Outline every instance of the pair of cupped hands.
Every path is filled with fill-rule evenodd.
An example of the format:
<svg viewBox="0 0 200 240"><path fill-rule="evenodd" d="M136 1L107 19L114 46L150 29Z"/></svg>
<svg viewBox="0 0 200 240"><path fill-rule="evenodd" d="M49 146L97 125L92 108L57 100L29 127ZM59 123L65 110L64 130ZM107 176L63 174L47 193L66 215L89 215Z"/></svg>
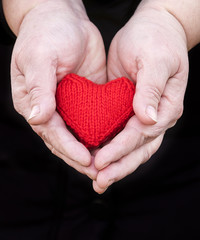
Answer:
<svg viewBox="0 0 200 240"><path fill-rule="evenodd" d="M40 136L51 151L69 165L81 173L85 174L93 180L93 188L98 193L104 193L108 187L136 170L138 166L144 163L158 150L167 129L173 126L182 114L184 95L187 83L188 71L188 63L187 44L184 31L177 19L166 10L140 4L135 13L121 30L116 34L111 43L107 59L101 34L95 26L88 18L82 3L65 4L60 1L39 4L29 11L24 17L19 30L12 57L11 69L12 91L15 109L28 121L34 131ZM128 122L123 130L103 147L90 152L77 140L67 128L63 120L56 111L55 94L58 82L68 73L74 73L87 78L98 84L102 84L122 76L127 77L135 83L136 91L133 102L133 106L135 114Z"/></svg>

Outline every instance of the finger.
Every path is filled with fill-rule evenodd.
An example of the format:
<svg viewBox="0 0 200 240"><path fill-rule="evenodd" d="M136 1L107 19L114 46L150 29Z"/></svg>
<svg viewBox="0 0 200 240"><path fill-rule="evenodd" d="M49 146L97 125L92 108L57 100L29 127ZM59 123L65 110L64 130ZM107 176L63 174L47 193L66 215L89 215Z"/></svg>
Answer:
<svg viewBox="0 0 200 240"><path fill-rule="evenodd" d="M160 121L164 124L162 125L167 125L168 127L172 127L181 116L183 112L183 108L184 98L187 82L187 74L183 74L185 75L180 77L181 76L176 75L173 77L169 79L162 96L160 103L159 109Z"/></svg>
<svg viewBox="0 0 200 240"><path fill-rule="evenodd" d="M37 51L29 56L31 57L26 57L26 62L21 60L16 59L15 55L14 55L11 66L12 88L13 95L18 99L23 94L27 95L26 99L27 101L28 109L21 110L26 114L24 116L30 124L40 124L44 123L49 120L54 112L56 107L55 96L56 87L57 83L56 74L56 66L57 64L55 59L49 58L48 54L44 52L39 53ZM23 76L24 81L20 80Z"/></svg>
<svg viewBox="0 0 200 240"><path fill-rule="evenodd" d="M79 172L88 176L90 179L95 180L96 180L97 174L98 172L95 167L92 160L91 165L86 167L71 159L67 157L58 151L51 145L49 143L45 142L45 144L49 149L52 153L61 159L66 162L66 164L73 168Z"/></svg>
<svg viewBox="0 0 200 240"><path fill-rule="evenodd" d="M99 194L103 194L108 188L101 188L98 184L96 180L94 180L92 184L93 186L94 191Z"/></svg>
<svg viewBox="0 0 200 240"><path fill-rule="evenodd" d="M52 65L52 63L48 63L50 64L47 64L45 69L42 73L42 71L41 67L37 66L34 69L31 65L30 67L31 68L27 70L26 76L25 74L27 91L29 96L30 102L31 111L28 120L30 124L39 124L44 123L50 119L56 108L55 96L56 86L57 86L56 71L55 66Z"/></svg>
<svg viewBox="0 0 200 240"><path fill-rule="evenodd" d="M133 102L133 106L135 113L141 122L145 124L155 124L158 120L158 108L162 94L168 79L169 79L171 73L166 62L162 59L158 62L159 57L156 61L153 59L149 59L145 61L143 60L138 60L138 69L136 87L136 91Z"/></svg>
<svg viewBox="0 0 200 240"><path fill-rule="evenodd" d="M187 74L183 74L183 76L181 77L177 75L169 79L166 85L159 104L158 115L158 123L151 125L147 125L143 124L138 120L136 116L132 117L128 122L124 130L117 135L111 142L97 152L95 159L95 164L96 168L100 170L104 168L113 162L114 162L125 156L145 143L155 138L165 132L169 128L175 125L177 121L181 116L183 112L183 102L187 81Z"/></svg>
<svg viewBox="0 0 200 240"><path fill-rule="evenodd" d="M152 141L144 145L136 150L132 152L128 155L122 158L118 161L113 163L98 173L96 181L94 181L93 186L95 191L100 194L104 192L107 188L115 182L116 182L122 179L132 173L143 163L144 163L151 158L150 157L158 150L163 138L163 134Z"/></svg>
<svg viewBox="0 0 200 240"><path fill-rule="evenodd" d="M13 76L11 74L12 85L11 83L12 91L12 98L14 107L16 111L20 114L27 120L30 113L29 97L28 97L26 88L25 83L25 77L21 73L17 72L17 74Z"/></svg>
<svg viewBox="0 0 200 240"><path fill-rule="evenodd" d="M98 149L98 150L95 157L95 165L98 170L100 170L104 168L113 162L114 162L125 156L148 141L149 137L149 136L145 134L145 131L148 126L145 126L139 122L136 116L133 116L128 122L126 126L118 135L114 137L112 141L104 146L102 149Z"/></svg>
<svg viewBox="0 0 200 240"><path fill-rule="evenodd" d="M89 166L91 163L91 156L88 150L79 142L76 139L67 129L65 124L57 112L55 112L51 119L46 123L41 125L32 125L33 130L47 143L53 147L54 151L58 152L67 158L72 160L78 163L83 166Z"/></svg>

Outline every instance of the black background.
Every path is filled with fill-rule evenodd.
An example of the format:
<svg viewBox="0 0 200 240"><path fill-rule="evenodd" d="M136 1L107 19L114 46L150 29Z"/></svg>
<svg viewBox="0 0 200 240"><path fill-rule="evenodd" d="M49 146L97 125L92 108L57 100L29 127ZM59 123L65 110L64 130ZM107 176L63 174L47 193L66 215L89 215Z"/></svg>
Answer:
<svg viewBox="0 0 200 240"><path fill-rule="evenodd" d="M47 239L109 239L156 239L200 239L199 227L200 199L199 191L200 187L200 117L199 110L200 50L199 44L189 52L190 66L188 85L185 97L183 116L173 128L167 131L166 136L159 150L148 162L137 169L134 173L118 183L114 184L104 195L100 196L92 191L91 181L75 171L50 153L39 138L30 128L23 118L17 114L13 108L10 83L10 61L12 46L0 45L0 52L0 192L0 240ZM90 17L97 25L102 32L107 49L114 34L127 20L135 6L129 6L129 1L124 2L124 8L114 7L118 1L102 1L102 4L92 5L90 1L86 1L88 5L88 12ZM119 12L127 12L128 8L129 14L125 16ZM107 10L102 14L103 8Z"/></svg>

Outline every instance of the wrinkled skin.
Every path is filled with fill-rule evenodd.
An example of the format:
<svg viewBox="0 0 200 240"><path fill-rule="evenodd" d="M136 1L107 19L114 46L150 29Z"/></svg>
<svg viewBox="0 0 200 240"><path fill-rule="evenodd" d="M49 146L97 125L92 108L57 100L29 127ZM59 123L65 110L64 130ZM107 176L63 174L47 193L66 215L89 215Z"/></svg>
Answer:
<svg viewBox="0 0 200 240"><path fill-rule="evenodd" d="M141 164L147 161L158 149L162 141L165 132L168 128L173 127L182 114L183 110L183 101L187 83L188 73L188 58L186 37L181 25L175 18L166 11L160 11L153 9L149 9L144 11L138 10L125 26L116 34L111 44L108 57L108 80L121 76L126 76L136 83L136 93L134 97L133 106L135 114L129 121L124 130L120 133L109 143L101 149L96 151L95 161L95 165L99 172L97 178L93 183L95 191L102 194L110 185L131 173Z"/></svg>
<svg viewBox="0 0 200 240"><path fill-rule="evenodd" d="M187 83L188 71L187 43L185 33L177 19L164 9L160 10L154 8L144 9L139 8L129 21L116 35L111 43L106 67L105 51L101 35L95 26L90 22L82 5L70 3L63 0L57 2L49 0L49 2L39 4L28 12L25 16L20 27L12 58L11 71L13 100L15 108L29 123L35 132L42 138L49 149L73 168L93 179L93 187L95 191L101 194L111 185L130 174L141 164L145 162L156 152L160 145L167 129L173 126L180 117L183 111L183 100ZM84 76L97 83L103 83L122 76L126 76L136 84L136 92L133 103L135 114L128 122L125 129L103 147L90 153L67 129L63 121L56 111L55 94L57 84L66 74L71 72Z"/></svg>
<svg viewBox="0 0 200 240"><path fill-rule="evenodd" d="M57 83L68 73L74 72L74 73L85 76L97 83L104 83L106 79L105 51L101 35L95 26L89 21L84 8L79 9L73 8L64 2L57 3L49 1L50 3L41 4L31 10L25 17L21 25L15 46L13 51L11 72L13 101L16 109L30 124L33 129L44 141L47 146L54 154L61 158L69 165L92 178L96 178L96 170L92 164L92 158L88 150L80 143L75 138L66 128L65 124L59 115L56 111L55 94Z"/></svg>

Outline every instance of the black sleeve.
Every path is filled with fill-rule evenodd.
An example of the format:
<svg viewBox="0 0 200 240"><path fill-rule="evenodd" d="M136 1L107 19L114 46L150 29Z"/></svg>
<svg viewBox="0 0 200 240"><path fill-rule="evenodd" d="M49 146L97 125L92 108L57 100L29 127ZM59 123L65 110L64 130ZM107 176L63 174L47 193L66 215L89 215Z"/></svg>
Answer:
<svg viewBox="0 0 200 240"><path fill-rule="evenodd" d="M6 21L3 10L2 1L3 0L0 0L0 43L2 44L11 45L9 44L14 44L14 43L16 39L16 37L9 27Z"/></svg>

